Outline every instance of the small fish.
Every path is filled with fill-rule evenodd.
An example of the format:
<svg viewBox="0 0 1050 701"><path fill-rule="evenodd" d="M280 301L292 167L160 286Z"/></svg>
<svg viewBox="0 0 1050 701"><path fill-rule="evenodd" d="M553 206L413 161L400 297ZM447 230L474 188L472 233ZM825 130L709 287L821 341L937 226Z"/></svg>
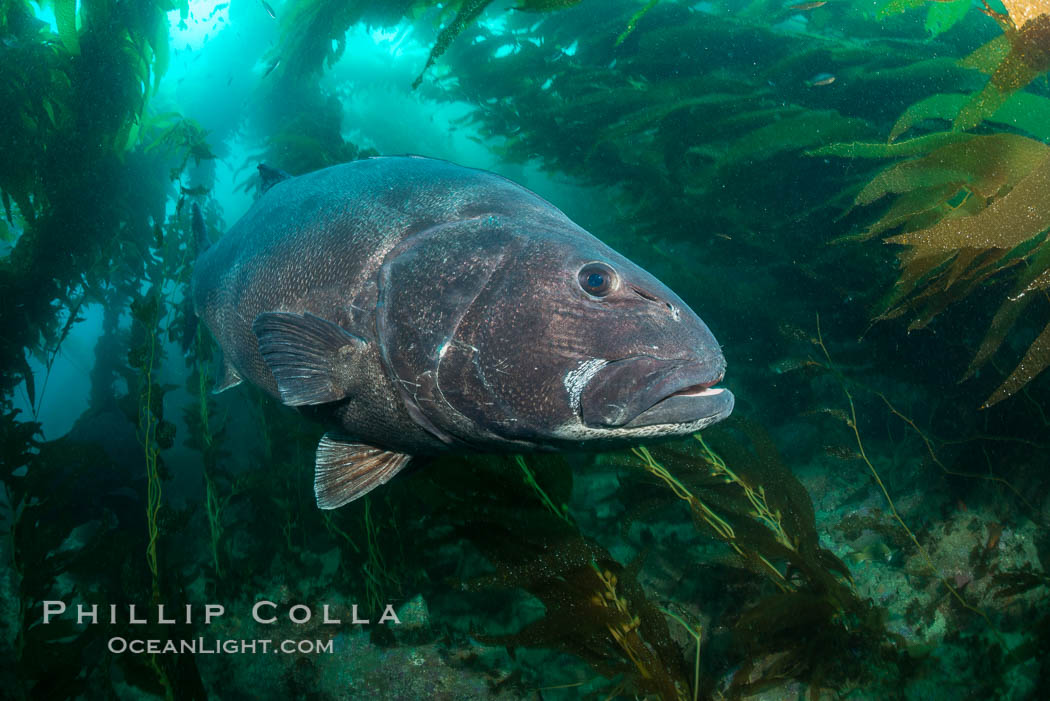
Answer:
<svg viewBox="0 0 1050 701"><path fill-rule="evenodd" d="M1003 526L995 522L988 524L988 538L985 547L986 550L990 551L995 549L998 547L1003 530Z"/></svg>
<svg viewBox="0 0 1050 701"><path fill-rule="evenodd" d="M888 562L893 558L894 552L891 548L884 543L880 541L868 545L862 549L854 551L846 555L845 559L854 564L867 561L880 562Z"/></svg>
<svg viewBox="0 0 1050 701"><path fill-rule="evenodd" d="M827 0L817 0L813 1L790 5L787 9L799 11L806 11L815 9L823 6L827 4Z"/></svg>
<svg viewBox="0 0 1050 701"><path fill-rule="evenodd" d="M180 186L180 194L186 196L202 196L207 194L210 190L209 186L200 185L192 188L188 188Z"/></svg>
<svg viewBox="0 0 1050 701"><path fill-rule="evenodd" d="M270 4L265 1L267 0L260 0L263 7L271 19L276 19L276 15L273 9Z"/></svg>
<svg viewBox="0 0 1050 701"><path fill-rule="evenodd" d="M262 77L265 78L271 74L281 63L281 58L277 58L265 72Z"/></svg>
<svg viewBox="0 0 1050 701"><path fill-rule="evenodd" d="M810 87L825 86L832 84L836 81L836 76L829 73L821 73L806 81L806 85Z"/></svg>

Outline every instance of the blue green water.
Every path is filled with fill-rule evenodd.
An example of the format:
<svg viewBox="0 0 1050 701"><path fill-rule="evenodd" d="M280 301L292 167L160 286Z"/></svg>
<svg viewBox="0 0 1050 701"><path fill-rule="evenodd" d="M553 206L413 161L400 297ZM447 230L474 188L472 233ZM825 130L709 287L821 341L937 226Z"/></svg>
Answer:
<svg viewBox="0 0 1050 701"><path fill-rule="evenodd" d="M171 2L0 0L0 481L0 687L4 698L422 699L427 698L1046 698L1050 692L1048 372L1050 361L1050 9L1040 2L555 0L266 0ZM422 458L370 495L330 512L316 508L312 473L322 424L247 383L218 394L223 354L189 303L194 263L263 195L260 162L294 176L372 156L415 154L497 173L533 191L664 283L710 327L728 363L723 386L737 397L732 416L694 435L617 450ZM203 238L191 226L195 207L203 213ZM505 344L539 344L525 333Z"/></svg>

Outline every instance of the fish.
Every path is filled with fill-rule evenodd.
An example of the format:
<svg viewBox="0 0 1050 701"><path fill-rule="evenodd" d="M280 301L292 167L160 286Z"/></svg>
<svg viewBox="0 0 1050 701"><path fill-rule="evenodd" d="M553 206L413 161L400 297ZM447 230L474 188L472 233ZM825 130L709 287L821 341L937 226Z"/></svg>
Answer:
<svg viewBox="0 0 1050 701"><path fill-rule="evenodd" d="M807 11L821 7L827 4L827 0L816 0L811 2L806 2L790 5L787 9L798 11Z"/></svg>
<svg viewBox="0 0 1050 701"><path fill-rule="evenodd" d="M271 5L265 0L260 0L261 3L264 9L271 19L276 19L276 15Z"/></svg>
<svg viewBox="0 0 1050 701"><path fill-rule="evenodd" d="M861 549L853 551L846 555L845 559L852 563L857 564L868 561L877 562L889 562L894 558L895 551L882 541L876 541Z"/></svg>
<svg viewBox="0 0 1050 701"><path fill-rule="evenodd" d="M261 191L264 193L274 185L293 176L282 170L274 168L264 163L260 163L257 168L261 181Z"/></svg>
<svg viewBox="0 0 1050 701"><path fill-rule="evenodd" d="M832 84L836 81L836 76L829 73L820 73L806 81L806 85L810 87L825 86Z"/></svg>
<svg viewBox="0 0 1050 701"><path fill-rule="evenodd" d="M264 73L262 77L265 78L269 76L281 63L281 59L277 58L267 69Z"/></svg>
<svg viewBox="0 0 1050 701"><path fill-rule="evenodd" d="M186 196L202 196L208 194L211 188L205 185L200 185L195 187L189 188L180 185L180 194Z"/></svg>
<svg viewBox="0 0 1050 701"><path fill-rule="evenodd" d="M731 415L735 399L728 389L716 386L724 377L727 362L712 332L691 308L659 280L591 235L540 196L498 175L427 157L401 156L363 159L293 177L269 166L264 175L278 178L227 233L197 257L191 289L195 311L222 349L223 371L216 392L249 382L285 405L297 408L326 426L315 453L314 490L318 507L334 510L390 480L415 457L462 453L506 453L613 448L693 433Z"/></svg>

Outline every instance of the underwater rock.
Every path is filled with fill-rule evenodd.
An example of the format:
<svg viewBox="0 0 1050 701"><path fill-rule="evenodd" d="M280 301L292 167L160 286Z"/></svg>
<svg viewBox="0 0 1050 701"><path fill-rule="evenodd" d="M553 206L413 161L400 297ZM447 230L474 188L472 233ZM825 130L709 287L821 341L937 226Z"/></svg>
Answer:
<svg viewBox="0 0 1050 701"><path fill-rule="evenodd" d="M397 616L401 623L399 627L402 630L415 630L429 626L430 619L428 606L422 595L417 595L403 605L397 612Z"/></svg>

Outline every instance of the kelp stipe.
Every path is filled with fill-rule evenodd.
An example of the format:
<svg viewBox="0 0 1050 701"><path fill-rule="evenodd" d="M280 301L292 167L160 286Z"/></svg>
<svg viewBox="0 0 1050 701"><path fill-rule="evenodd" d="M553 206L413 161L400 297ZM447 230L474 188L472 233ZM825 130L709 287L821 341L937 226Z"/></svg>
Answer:
<svg viewBox="0 0 1050 701"><path fill-rule="evenodd" d="M720 426L708 429L693 443L661 445L635 451L644 469L666 483L674 495L688 504L697 527L727 545L736 555L735 564L775 586L775 592L760 595L734 614L731 646L723 654L737 666L724 693L737 698L794 680L806 682L814 699L823 690L841 690L874 682L877 677L898 674L897 664L902 650L896 637L886 630L883 611L854 593L847 566L819 544L812 505L804 488L780 460L770 439L757 425L735 417L728 428ZM616 464L630 465L631 461L617 457ZM706 672L711 673L712 662L705 662ZM710 688L714 679L707 678L704 683Z"/></svg>
<svg viewBox="0 0 1050 701"><path fill-rule="evenodd" d="M108 446L115 449L113 429L105 415L86 416L75 430L84 440L65 438L36 446L40 452L22 453L24 474L2 475L13 510L8 534L19 603L15 655L17 686L10 690L14 698L60 698L116 694L108 666L116 664L128 685L151 693L183 698L205 698L193 655L120 655L104 665L102 655L109 638L145 636L163 641L191 634L185 625L129 625L127 603L152 601L156 583L145 563L150 537L145 524L146 483L140 463L113 460L105 451L98 431L108 431ZM99 625L78 626L72 609L41 626L44 600L70 602L72 591L83 605L98 604ZM31 424L4 423L4 459L18 457L18 444L32 447ZM163 601L176 610L184 599L181 582L175 576L161 580ZM160 531L184 527L186 514L166 513ZM158 562L173 574L187 563L165 558L162 544ZM108 601L121 611L115 624L108 621ZM103 494L105 499L84 498L90 494Z"/></svg>
<svg viewBox="0 0 1050 701"><path fill-rule="evenodd" d="M516 459L500 457L442 458L413 477L412 492L421 495L429 510L427 521L443 525L430 547L468 541L496 571L482 575L471 575L459 584L475 594L477 601L501 592L525 591L543 604L543 614L512 633L494 634L475 628L472 636L483 642L513 647L538 647L562 651L583 660L608 681L602 694L639 694L674 700L692 698L691 681L680 652L669 636L667 620L635 579L642 560L638 559L626 567L615 560L604 547L583 535L561 505L568 503L572 485L571 468L561 456L527 456L523 472Z"/></svg>

